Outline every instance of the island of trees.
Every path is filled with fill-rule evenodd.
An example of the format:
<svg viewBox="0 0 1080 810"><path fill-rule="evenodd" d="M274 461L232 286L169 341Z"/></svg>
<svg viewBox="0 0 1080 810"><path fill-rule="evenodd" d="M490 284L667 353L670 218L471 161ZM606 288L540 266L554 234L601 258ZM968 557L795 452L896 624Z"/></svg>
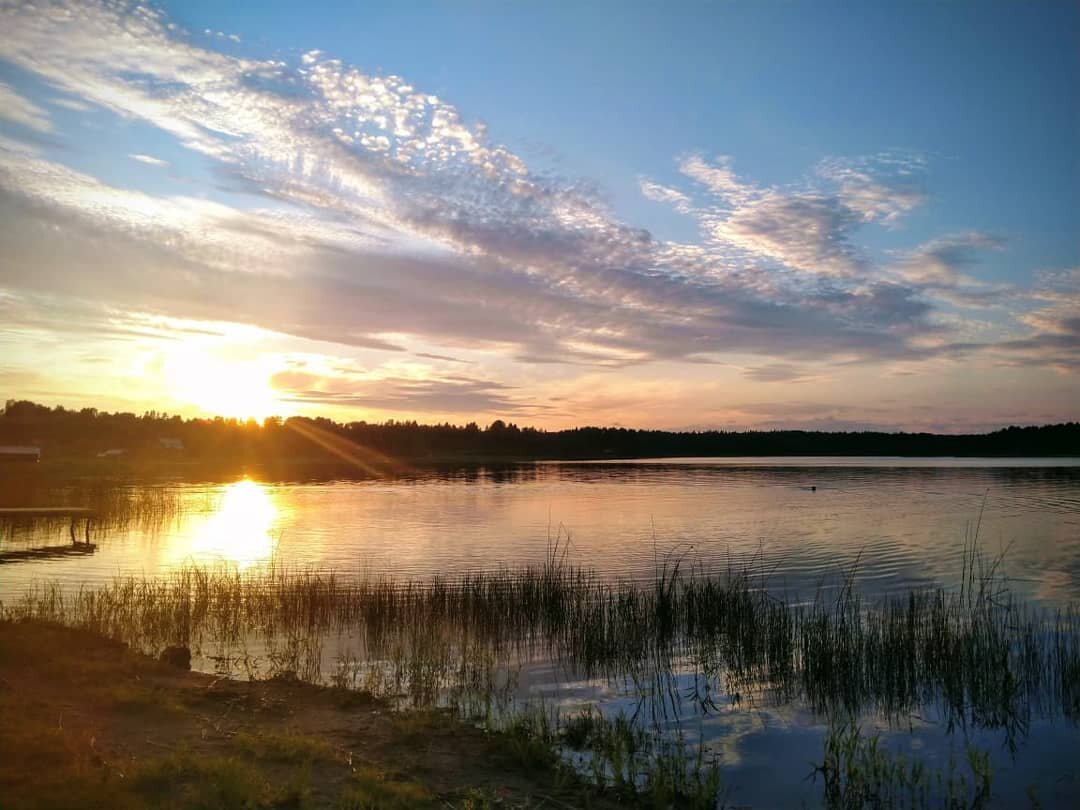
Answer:
<svg viewBox="0 0 1080 810"><path fill-rule="evenodd" d="M354 453L366 459L437 460L597 459L695 456L827 455L882 456L1080 456L1080 423L1007 428L984 434L951 435L895 432L820 432L797 430L739 431L707 430L682 432L604 427L585 427L548 431L497 420L488 425L421 424L409 421L339 423L325 418L268 418L262 423L222 418L183 418L150 411L141 415L47 406L24 400L8 400L0 416L0 445L40 447L42 459L173 457L188 460L335 460Z"/></svg>

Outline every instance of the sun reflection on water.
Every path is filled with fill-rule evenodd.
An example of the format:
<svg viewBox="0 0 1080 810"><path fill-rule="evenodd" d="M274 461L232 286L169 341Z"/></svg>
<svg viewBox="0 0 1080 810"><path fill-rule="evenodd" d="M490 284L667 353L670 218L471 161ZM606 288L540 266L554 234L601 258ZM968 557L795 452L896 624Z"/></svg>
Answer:
<svg viewBox="0 0 1080 810"><path fill-rule="evenodd" d="M185 556L198 562L225 562L243 569L270 560L276 549L278 537L274 530L281 513L271 493L262 484L246 479L231 484L224 488L220 505L207 519L192 532Z"/></svg>

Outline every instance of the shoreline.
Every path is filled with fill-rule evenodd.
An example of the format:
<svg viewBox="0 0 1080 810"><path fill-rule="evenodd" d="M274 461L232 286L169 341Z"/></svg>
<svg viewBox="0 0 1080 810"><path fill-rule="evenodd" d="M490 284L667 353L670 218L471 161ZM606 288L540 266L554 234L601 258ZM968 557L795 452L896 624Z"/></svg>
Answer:
<svg viewBox="0 0 1080 810"><path fill-rule="evenodd" d="M1 620L0 627L0 790L5 808L115 807L222 808L361 808L614 807L618 805L567 770L554 753L507 732L486 732L444 711L392 711L385 702L364 693L307 684L288 678L243 681L180 669L131 650L127 645L87 631L42 622Z"/></svg>
<svg viewBox="0 0 1080 810"><path fill-rule="evenodd" d="M133 457L124 459L103 459L79 457L55 457L36 462L0 462L0 479L55 480L93 478L103 482L116 481L127 483L142 480L197 482L221 481L241 476L264 481L300 482L345 479L392 479L426 474L439 469L462 470L511 468L527 465L548 465L691 464L715 460L732 467L875 467L960 468L987 466L999 468L1047 469L1071 469L1080 466L1080 458L1074 455L974 455L952 456L930 455L838 455L805 454L773 455L684 455L666 456L549 457L541 456L443 456L401 457L396 468L374 472L362 470L338 460L310 457L263 459ZM823 463L831 459L838 460L836 464ZM985 466L973 462L988 461ZM861 463L876 460L884 463ZM936 460L949 463L932 464ZM1011 460L1025 463L1009 464Z"/></svg>

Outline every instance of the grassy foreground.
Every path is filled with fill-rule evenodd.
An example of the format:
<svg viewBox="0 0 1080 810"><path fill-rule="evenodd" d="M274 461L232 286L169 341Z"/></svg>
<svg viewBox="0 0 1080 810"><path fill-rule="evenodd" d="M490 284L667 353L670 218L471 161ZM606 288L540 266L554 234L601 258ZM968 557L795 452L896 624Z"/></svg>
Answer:
<svg viewBox="0 0 1080 810"><path fill-rule="evenodd" d="M705 740L682 735L681 720L764 706L803 706L831 727L806 787L827 808L992 807L993 774L988 754L968 743L968 731L991 732L1015 755L1038 721L1075 724L1080 718L1080 613L1074 604L1050 612L1014 597L996 559L986 560L972 541L965 549L960 587L860 599L851 575L810 602L790 602L769 593L749 567L714 576L685 571L678 559L663 562L651 583L612 582L567 564L556 544L544 565L419 580L340 578L331 571L182 567L162 577L119 576L110 583L69 591L58 582L35 583L0 611L0 796L30 797L63 797L55 806L276 807L588 807L612 801L663 808L714 808L732 796L719 758ZM516 673L528 662L549 662L576 679L600 679L637 702L633 710L606 714L515 702ZM937 771L898 756L860 729L860 718L874 717L900 729L923 715L964 739L968 760ZM216 668L220 678L169 671L105 637L154 654L177 644ZM47 708L25 733L23 708L43 694ZM63 733L80 710L96 705L77 737ZM117 791L71 804L68 783L80 790ZM115 751L107 735L128 728ZM26 694L8 689L17 672ZM414 708L404 716L388 711L390 705ZM57 777L40 763L61 762ZM28 772L43 785L23 785Z"/></svg>
<svg viewBox="0 0 1080 810"><path fill-rule="evenodd" d="M0 621L0 807L8 808L350 808L610 807L614 805L558 765L555 759L511 735L486 733L437 711L393 712L372 696L281 679L243 682L175 669L92 632L32 621Z"/></svg>

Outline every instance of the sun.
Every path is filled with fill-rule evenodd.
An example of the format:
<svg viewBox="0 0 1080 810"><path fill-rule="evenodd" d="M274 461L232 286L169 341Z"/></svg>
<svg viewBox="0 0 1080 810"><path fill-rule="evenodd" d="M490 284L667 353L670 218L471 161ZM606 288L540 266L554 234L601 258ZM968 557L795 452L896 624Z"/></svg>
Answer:
<svg viewBox="0 0 1080 810"><path fill-rule="evenodd" d="M229 418L252 419L261 422L268 416L281 413L281 405L271 384L272 369L258 359L248 361L222 358L211 351L192 347L173 350L163 359L163 374L171 395L176 400L211 414Z"/></svg>

